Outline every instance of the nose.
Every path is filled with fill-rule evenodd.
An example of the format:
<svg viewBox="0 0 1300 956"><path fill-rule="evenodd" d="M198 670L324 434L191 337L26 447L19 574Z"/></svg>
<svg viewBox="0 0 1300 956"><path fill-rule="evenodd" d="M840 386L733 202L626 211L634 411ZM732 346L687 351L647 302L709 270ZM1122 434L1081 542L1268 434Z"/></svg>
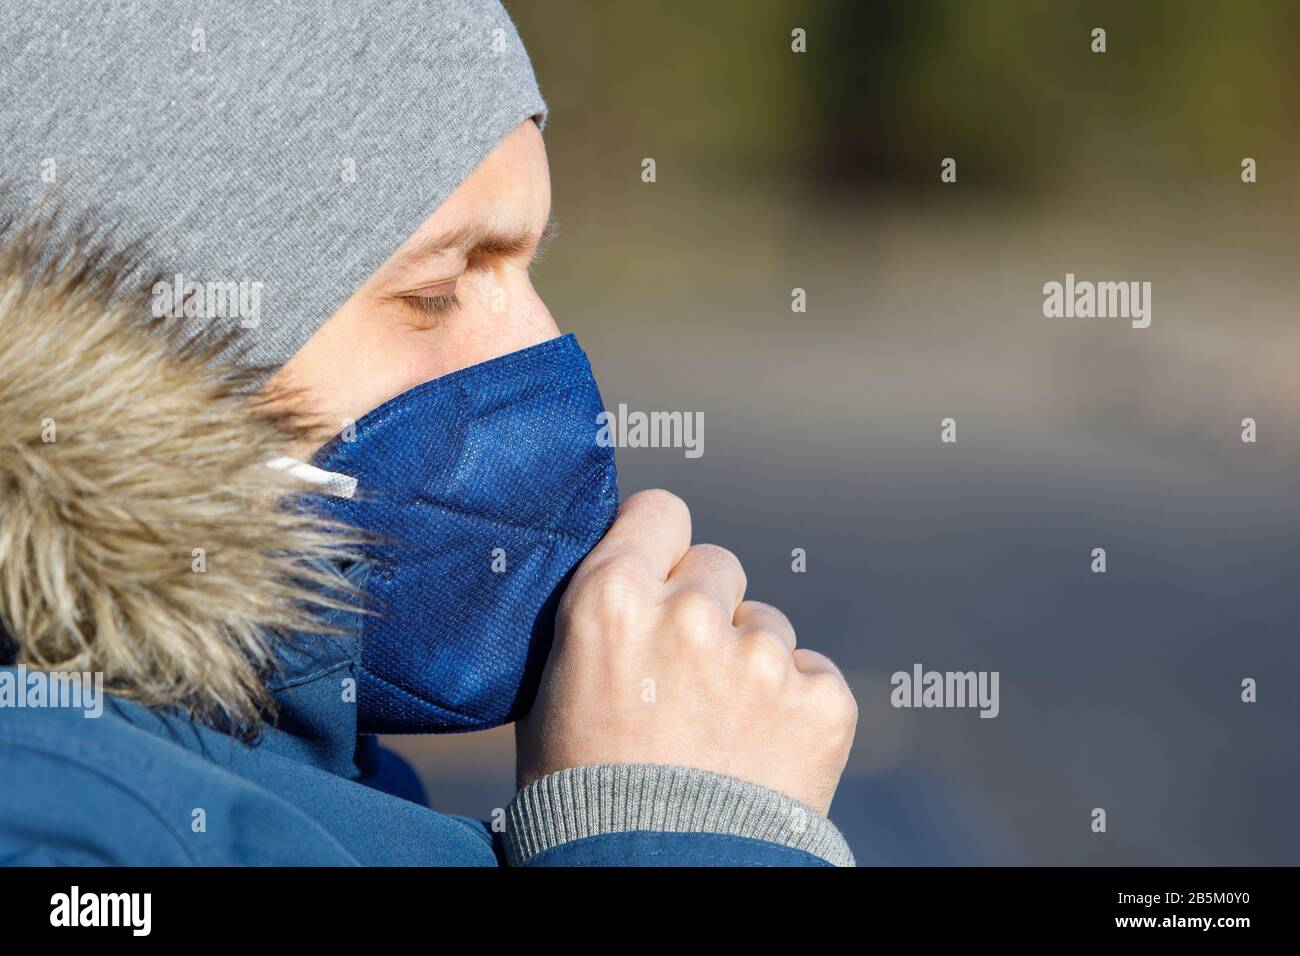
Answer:
<svg viewBox="0 0 1300 956"><path fill-rule="evenodd" d="M535 289L527 275L523 274L503 282L498 276L496 282L486 282L480 290L479 302L485 307L483 313L473 318L478 329L478 362L530 347L558 337L561 333L548 308Z"/></svg>
<svg viewBox="0 0 1300 956"><path fill-rule="evenodd" d="M527 324L532 341L528 344L536 344L558 337L561 333L547 305L534 290L532 297L535 301L524 320Z"/></svg>

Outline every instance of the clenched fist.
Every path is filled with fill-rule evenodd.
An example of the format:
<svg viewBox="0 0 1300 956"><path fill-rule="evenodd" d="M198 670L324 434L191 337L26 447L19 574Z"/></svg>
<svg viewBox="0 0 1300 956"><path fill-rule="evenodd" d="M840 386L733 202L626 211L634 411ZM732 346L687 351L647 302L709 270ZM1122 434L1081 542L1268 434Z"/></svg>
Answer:
<svg viewBox="0 0 1300 956"><path fill-rule="evenodd" d="M857 705L839 670L823 655L797 647L791 623L777 608L743 599L747 579L734 554L713 545L691 545L690 514L683 501L666 492L650 490L628 498L611 530L578 568L560 604L555 639L532 713L518 724L518 782L521 787L544 775L571 767L617 763L643 763L687 766L729 775L774 789L826 813L846 762L855 732Z"/></svg>

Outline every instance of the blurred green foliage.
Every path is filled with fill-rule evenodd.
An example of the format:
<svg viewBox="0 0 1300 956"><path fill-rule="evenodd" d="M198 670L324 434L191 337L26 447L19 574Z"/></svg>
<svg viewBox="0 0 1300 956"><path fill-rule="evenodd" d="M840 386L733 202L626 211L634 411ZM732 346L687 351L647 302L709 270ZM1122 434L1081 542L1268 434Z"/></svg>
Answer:
<svg viewBox="0 0 1300 956"><path fill-rule="evenodd" d="M508 0L552 108L552 155L575 176L603 178L646 155L671 168L674 156L687 155L694 185L714 189L740 179L789 178L835 190L932 182L942 156L957 156L962 182L1033 190L1066 182L1078 185L1099 169L1161 186L1173 176L1238 165L1242 156L1255 156L1268 174L1276 174L1285 151L1296 146L1300 88L1295 46L1300 37L1300 4L1281 0L1113 0L889 0ZM1090 48L1092 28L1106 28L1108 51L1097 55ZM795 26L807 30L807 53L791 52L790 35Z"/></svg>

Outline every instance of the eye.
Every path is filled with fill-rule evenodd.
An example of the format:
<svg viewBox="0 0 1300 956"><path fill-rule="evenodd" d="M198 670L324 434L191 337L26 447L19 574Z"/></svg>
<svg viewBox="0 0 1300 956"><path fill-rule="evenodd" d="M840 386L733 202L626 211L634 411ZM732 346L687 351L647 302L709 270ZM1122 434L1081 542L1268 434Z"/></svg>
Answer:
<svg viewBox="0 0 1300 956"><path fill-rule="evenodd" d="M454 292L429 295L420 295L416 294L401 296L401 300L410 308L421 314L431 316L440 316L449 313L459 306L459 299Z"/></svg>
<svg viewBox="0 0 1300 956"><path fill-rule="evenodd" d="M428 284L411 289L396 296L418 319L427 320L440 318L455 310L461 304L456 294L457 286L455 279Z"/></svg>

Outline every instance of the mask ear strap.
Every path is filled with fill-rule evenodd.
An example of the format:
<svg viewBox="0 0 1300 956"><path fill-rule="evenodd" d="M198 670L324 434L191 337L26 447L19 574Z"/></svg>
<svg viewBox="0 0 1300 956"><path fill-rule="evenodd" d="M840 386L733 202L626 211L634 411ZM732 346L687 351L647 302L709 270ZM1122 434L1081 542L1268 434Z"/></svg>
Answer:
<svg viewBox="0 0 1300 956"><path fill-rule="evenodd" d="M350 499L354 496L358 483L357 478L334 472L330 472L290 457L280 456L266 463L268 467L281 471L286 471L293 476L312 484L319 485L324 493L337 497Z"/></svg>

